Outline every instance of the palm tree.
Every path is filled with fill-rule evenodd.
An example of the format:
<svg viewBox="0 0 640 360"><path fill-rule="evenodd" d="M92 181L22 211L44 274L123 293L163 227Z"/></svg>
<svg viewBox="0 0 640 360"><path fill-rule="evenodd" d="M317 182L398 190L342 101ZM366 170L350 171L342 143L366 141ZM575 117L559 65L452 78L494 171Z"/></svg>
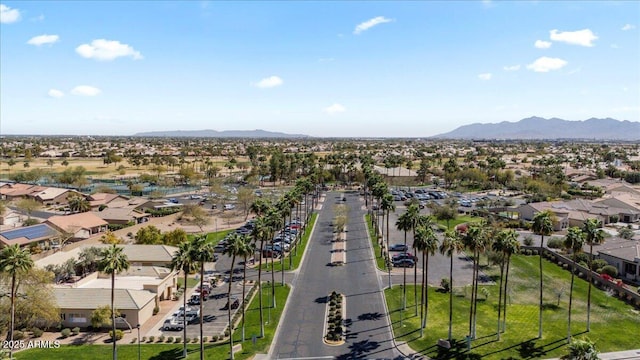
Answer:
<svg viewBox="0 0 640 360"><path fill-rule="evenodd" d="M395 224L397 229L404 231L404 244L406 249L407 239L407 231L411 230L413 225L410 212L409 212L412 205L411 204L404 213L398 217L398 219ZM406 267L403 267L403 302L402 309L406 311Z"/></svg>
<svg viewBox="0 0 640 360"><path fill-rule="evenodd" d="M286 217L291 214L291 200L290 200L293 195L287 192L280 200L276 205L279 213L282 217L280 224L283 228L283 231L286 221ZM281 285L285 286L284 285L284 245L281 245L282 255L280 259L281 271ZM289 256L290 260L293 257Z"/></svg>
<svg viewBox="0 0 640 360"><path fill-rule="evenodd" d="M571 317L573 294L574 280L576 268L576 257L582 250L583 245L585 240L584 235L581 229L577 227L570 227L563 243L565 249L572 252L572 257L571 282L570 289L570 293L568 315L568 331L567 342L571 342Z"/></svg>
<svg viewBox="0 0 640 360"><path fill-rule="evenodd" d="M553 231L554 224L552 223L555 216L551 210L546 210L536 214L533 219L533 223L532 228L535 234L540 235L541 239L539 251L539 272L540 276L539 291L539 331L538 338L542 338L542 323L543 301L543 275L542 260L544 244L544 236L549 236Z"/></svg>
<svg viewBox="0 0 640 360"><path fill-rule="evenodd" d="M202 290L204 286L204 270L205 262L209 262L213 261L214 255L214 249L212 243L207 240L207 234L201 234L196 236L191 244L191 252L190 256L192 261L199 263L200 273L200 289ZM200 299L199 303L200 311L200 359L204 360L203 326L203 310L204 292L200 290Z"/></svg>
<svg viewBox="0 0 640 360"><path fill-rule="evenodd" d="M234 268L236 256L241 255L243 251L243 247L245 246L243 236L238 233L233 233L229 238L224 250L224 254L231 257L231 263L229 273L230 274L227 297L228 299L227 306L229 326L229 331L230 359L233 360L234 359L233 348L233 326L231 314L232 303L231 298L231 293L233 280Z"/></svg>
<svg viewBox="0 0 640 360"><path fill-rule="evenodd" d="M453 304L453 254L459 252L463 249L463 245L460 239L459 234L455 231L449 230L445 232L443 240L439 248L440 254L447 255L450 259L449 284L449 323L448 340L451 341L452 339L452 326Z"/></svg>
<svg viewBox="0 0 640 360"><path fill-rule="evenodd" d="M268 230L269 236L268 238L271 244L271 293L271 305L274 309L277 307L275 294L275 277L274 256L273 240L276 229L278 229L280 225L280 215L276 208L271 208L266 215L266 219ZM280 255L283 256L284 254Z"/></svg>
<svg viewBox="0 0 640 360"><path fill-rule="evenodd" d="M112 337L113 348L112 351L114 360L117 360L116 335L115 308L115 274L128 269L129 267L128 257L123 253L123 247L120 247L115 244L113 244L102 251L101 258L98 265L99 270L107 274L111 274L111 303Z"/></svg>
<svg viewBox="0 0 640 360"><path fill-rule="evenodd" d="M192 252L190 242L185 241L178 244L178 250L174 254L171 261L171 269L174 270L182 271L184 275L183 312L183 358L187 357L186 314L187 304L187 284L188 274L196 270L195 263L191 257Z"/></svg>
<svg viewBox="0 0 640 360"><path fill-rule="evenodd" d="M428 227L431 226L429 218L425 216L421 216L419 211L419 207L415 206L411 206L407 209L408 217L410 218L412 225L412 229L413 237L415 237L415 230L418 226L418 224L425 223L429 223ZM418 307L417 288L415 284L417 284L417 263L415 267L414 265L414 292L415 316L419 315L418 314ZM414 253L416 253L415 248L415 242L413 245Z"/></svg>
<svg viewBox="0 0 640 360"><path fill-rule="evenodd" d="M492 250L497 253L500 257L499 261L500 271L499 295L498 312L497 335L497 340L500 341L501 329L501 324L502 318L501 318L503 290L503 284L504 274L506 259L506 250L508 239L509 234L508 230L501 230L497 235L494 241L491 245Z"/></svg>
<svg viewBox="0 0 640 360"><path fill-rule="evenodd" d="M17 288L16 279L17 281L17 276L28 272L34 265L28 249L21 249L17 243L13 245L7 246L0 251L0 272L4 272L11 276L11 286L10 301L11 315L9 333L7 338L11 342L13 342L13 335L15 323L15 303ZM12 359L13 346L9 346L9 359Z"/></svg>
<svg viewBox="0 0 640 360"><path fill-rule="evenodd" d="M506 315L507 307L508 285L508 281L510 265L510 259L513 254L519 253L520 249L520 243L518 239L518 234L513 230L508 230L506 236L505 234L506 240L503 249L504 254L506 257L506 270L504 284L503 319L502 332L506 331Z"/></svg>
<svg viewBox="0 0 640 360"><path fill-rule="evenodd" d="M382 198L381 204L381 208L386 215L386 243L387 259L389 256L389 219L390 211L395 211L396 207L394 203L393 197L390 193L386 193Z"/></svg>
<svg viewBox="0 0 640 360"><path fill-rule="evenodd" d="M264 336L264 325L263 310L262 291L261 287L262 271L262 260L264 253L264 241L268 239L269 233L268 227L265 219L262 215L255 219L254 228L252 232L252 235L254 239L254 243L260 240L260 245L258 250L260 255L260 262L258 265L258 283L259 305L260 329L260 337L263 338Z"/></svg>
<svg viewBox="0 0 640 360"><path fill-rule="evenodd" d="M600 224L599 220L595 219L589 219L585 221L582 229L585 234L585 240L589 245L589 261L588 265L589 269L588 274L588 280L589 284L588 289L587 314L587 331L590 331L590 319L591 299L592 277L593 244L600 244L604 242L604 234L600 228Z"/></svg>
<svg viewBox="0 0 640 360"><path fill-rule="evenodd" d="M424 328L426 327L428 306L428 290L426 287L428 280L428 269L429 255L434 255L438 247L438 240L433 230L430 226L426 227L422 226L416 229L416 233L414 239L415 245L418 250L422 252L423 262L422 291L422 301L424 308L424 316L421 316L421 337L423 336Z"/></svg>
<svg viewBox="0 0 640 360"><path fill-rule="evenodd" d="M73 195L68 198L68 202L69 208L72 213L80 213L89 211L91 208L89 203L86 198L85 198L81 195Z"/></svg>
<svg viewBox="0 0 640 360"><path fill-rule="evenodd" d="M247 235L242 235L242 245L241 250L238 255L243 257L243 276L242 299L242 342L246 341L245 340L245 310L246 306L245 302L246 294L246 277L247 261L247 257L253 255L255 252L255 243L251 241L251 237Z"/></svg>
<svg viewBox="0 0 640 360"><path fill-rule="evenodd" d="M469 326L469 335L471 338L475 338L475 331L477 296L478 282L479 266L480 254L484 249L485 244L484 240L485 238L484 223L480 224L474 224L469 227L463 237L463 241L466 248L473 252L472 261L473 259L472 283L472 287L470 307Z"/></svg>

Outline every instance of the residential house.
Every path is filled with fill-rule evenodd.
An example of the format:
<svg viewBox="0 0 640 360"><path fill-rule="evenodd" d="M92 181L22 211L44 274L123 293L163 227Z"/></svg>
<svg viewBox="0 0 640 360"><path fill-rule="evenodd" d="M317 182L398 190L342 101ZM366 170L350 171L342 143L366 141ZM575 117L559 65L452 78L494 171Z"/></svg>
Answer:
<svg viewBox="0 0 640 360"><path fill-rule="evenodd" d="M537 203L530 203L519 206L515 211L519 214L519 218L528 221L533 221L533 218L540 212L547 210L551 210L556 216L556 220L554 223L554 231L560 231L569 227L569 211L560 207L554 207L553 205L559 202L539 202Z"/></svg>
<svg viewBox="0 0 640 360"><path fill-rule="evenodd" d="M91 313L99 307L110 306L111 302L111 288L105 288L98 289L94 288L79 288L55 287L53 292L59 308L63 327L87 327L91 325ZM148 290L114 289L114 301L115 307L121 315L121 319L117 319L116 326L120 328L135 328L137 324L143 324L153 316L153 312L156 305L156 295Z"/></svg>
<svg viewBox="0 0 640 360"><path fill-rule="evenodd" d="M47 187L42 191L30 194L29 197L31 197L38 202L44 205L63 205L68 203L68 198L75 195L82 195L76 191L71 189L67 189L51 187Z"/></svg>
<svg viewBox="0 0 640 360"><path fill-rule="evenodd" d="M125 196L117 194L103 193L96 193L87 196L87 200L88 200L92 210L96 210L102 207L116 208L127 207L129 199Z"/></svg>
<svg viewBox="0 0 640 360"><path fill-rule="evenodd" d="M109 224L118 224L125 225L130 223L133 224L138 224L143 223L149 220L150 214L145 213L134 209L128 208L106 208L101 211L94 212L97 216L104 220Z"/></svg>
<svg viewBox="0 0 640 360"><path fill-rule="evenodd" d="M48 224L43 223L30 226L17 228L1 231L0 232L0 248L18 243L21 247L36 245L44 250L50 248L51 244L59 238L61 234L58 231Z"/></svg>
<svg viewBox="0 0 640 360"><path fill-rule="evenodd" d="M36 185L31 184L13 183L8 183L0 186L0 199L10 201L23 198L26 198L33 194L38 193L47 189L47 187Z"/></svg>
<svg viewBox="0 0 640 360"><path fill-rule="evenodd" d="M92 212L84 212L75 214L60 216L50 216L45 222L60 231L73 234L72 240L79 240L86 239L97 234L104 233L107 229L107 222L96 215Z"/></svg>
<svg viewBox="0 0 640 360"><path fill-rule="evenodd" d="M640 221L640 195L636 195L630 192L618 192L613 196L597 201L596 203L619 209L619 221L626 223L634 223Z"/></svg>
<svg viewBox="0 0 640 360"><path fill-rule="evenodd" d="M606 261L610 265L614 266L618 271L619 277L636 283L640 283L640 241L636 240L631 240L621 239L612 239L601 245L596 246L598 257Z"/></svg>

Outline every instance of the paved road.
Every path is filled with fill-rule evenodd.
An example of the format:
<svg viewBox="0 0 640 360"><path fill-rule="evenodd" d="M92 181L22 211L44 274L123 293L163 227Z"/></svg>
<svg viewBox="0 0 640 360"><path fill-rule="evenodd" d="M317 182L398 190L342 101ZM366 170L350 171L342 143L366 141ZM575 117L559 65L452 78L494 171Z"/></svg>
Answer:
<svg viewBox="0 0 640 360"><path fill-rule="evenodd" d="M305 255L305 259L293 284L294 288L289 300L274 343L270 350L269 359L286 359L303 358L310 359L335 358L339 359L380 358L393 358L399 356L394 346L382 295L378 274L373 261L373 254L367 234L358 193L351 193L346 195L349 210L347 227L346 256L346 265L333 267L329 266L332 234L333 207L343 195L339 193L330 191L327 195ZM347 341L343 346L328 346L323 341L326 305L326 297L333 290L343 293L346 298Z"/></svg>

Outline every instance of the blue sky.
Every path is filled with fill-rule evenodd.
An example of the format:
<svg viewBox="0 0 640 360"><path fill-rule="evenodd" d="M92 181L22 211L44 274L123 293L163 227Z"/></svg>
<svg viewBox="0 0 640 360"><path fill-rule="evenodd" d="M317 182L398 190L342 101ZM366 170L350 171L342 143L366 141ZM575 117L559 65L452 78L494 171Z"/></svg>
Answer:
<svg viewBox="0 0 640 360"><path fill-rule="evenodd" d="M509 121L535 116L582 120L593 117L640 121L640 2L514 1L307 2L105 1L7 1L0 4L0 134L33 134L128 135L143 131L170 130L242 130L261 129L319 136L423 137L448 132L464 124Z"/></svg>

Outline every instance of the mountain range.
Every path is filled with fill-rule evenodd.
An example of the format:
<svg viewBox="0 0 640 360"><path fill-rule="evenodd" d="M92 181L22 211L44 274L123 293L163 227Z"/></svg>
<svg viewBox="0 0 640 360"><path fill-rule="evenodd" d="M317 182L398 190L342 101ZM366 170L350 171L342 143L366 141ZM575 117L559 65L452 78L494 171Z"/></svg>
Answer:
<svg viewBox="0 0 640 360"><path fill-rule="evenodd" d="M289 134L278 132L274 132L257 129L255 130L231 130L219 131L207 129L208 130L190 130L160 131L142 132L134 134L133 136L146 137L187 137L204 138L208 137L217 138L305 138L309 137L308 135L294 134Z"/></svg>
<svg viewBox="0 0 640 360"><path fill-rule="evenodd" d="M436 139L511 139L516 140L553 139L611 140L640 140L640 122L622 121L609 118L602 119L592 118L582 121L570 121L557 118L546 119L539 117L529 117L516 122L488 123L484 124L478 123L461 126L450 132L430 137Z"/></svg>

